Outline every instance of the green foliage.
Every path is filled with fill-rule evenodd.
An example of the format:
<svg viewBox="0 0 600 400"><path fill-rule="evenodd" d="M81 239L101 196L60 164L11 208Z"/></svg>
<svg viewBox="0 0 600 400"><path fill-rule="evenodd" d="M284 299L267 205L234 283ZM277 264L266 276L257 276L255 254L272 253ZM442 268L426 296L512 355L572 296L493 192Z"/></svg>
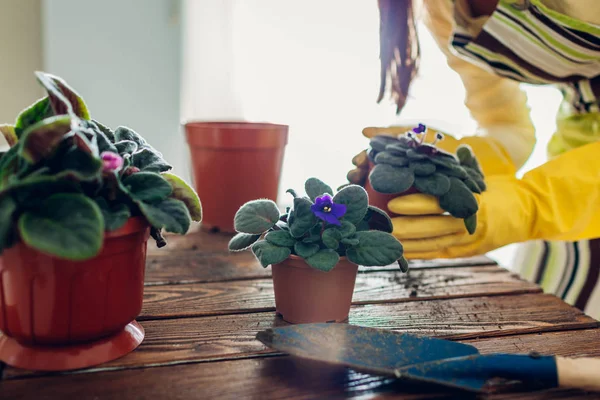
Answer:
<svg viewBox="0 0 600 400"><path fill-rule="evenodd" d="M270 265L279 263L285 260L290 256L291 252L290 248L284 247L280 247L270 243L265 240L260 240L253 245L252 246L252 251L263 267L267 267Z"/></svg>
<svg viewBox="0 0 600 400"><path fill-rule="evenodd" d="M166 243L161 230L182 234L188 231L191 221L201 219L201 205L198 197L188 185L175 175L161 173L171 169L160 153L153 148L138 134L128 128L120 127L116 132L97 121L90 120L89 110L81 97L61 78L39 71L35 76L49 94L20 113L14 125L0 125L0 131L11 147L8 152L0 154L0 254L19 240L34 248L60 258L75 260L84 260L96 256L102 247L105 232L119 229L132 217L143 217L151 228L152 236L160 247ZM124 161L121 168L119 156Z"/></svg>
<svg viewBox="0 0 600 400"><path fill-rule="evenodd" d="M98 254L102 246L104 227L104 223L101 211L94 201L81 194L56 194L47 198L40 207L26 211L19 217L18 224L19 233L22 240L29 246L44 252L73 260L85 260Z"/></svg>
<svg viewBox="0 0 600 400"><path fill-rule="evenodd" d="M261 235L248 234L244 233L237 233L230 241L228 246L230 251L240 251L248 249L251 246L259 239Z"/></svg>
<svg viewBox="0 0 600 400"><path fill-rule="evenodd" d="M434 143L423 143L418 133L411 132L399 137L386 136L383 140L377 137L371 139L368 155L370 159L375 165L369 175L369 181L374 190L383 194L402 194L412 188L419 192L438 197L441 208L455 217L465 219L465 224L471 234L476 228L476 220L477 204L474 194L481 194L486 188L484 177L478 162L470 147L462 145L457 148L456 155L448 153L436 147Z"/></svg>
<svg viewBox="0 0 600 400"><path fill-rule="evenodd" d="M305 191L313 202L316 198L316 197L320 196L324 194L328 194L333 196L333 191L331 187L320 180L316 178L309 178L305 184Z"/></svg>
<svg viewBox="0 0 600 400"><path fill-rule="evenodd" d="M276 231L272 231L266 234L265 238L268 242L277 246L284 247L293 247L296 243L296 239L286 230L278 230Z"/></svg>
<svg viewBox="0 0 600 400"><path fill-rule="evenodd" d="M271 200L266 200L254 200L243 205L237 212L234 218L234 226L236 231L251 234L261 234L274 227L279 220L279 210L276 204Z"/></svg>
<svg viewBox="0 0 600 400"><path fill-rule="evenodd" d="M403 254L403 247L400 242L396 240L393 236L387 233L379 231L368 231L364 232L357 232L355 238L359 240L359 244L348 249L346 253L349 260L353 263L365 266L382 266L389 265L397 261Z"/></svg>
<svg viewBox="0 0 600 400"><path fill-rule="evenodd" d="M200 199L194 190L181 178L173 174L163 172L162 177L168 181L172 188L172 192L170 197L177 199L184 202L190 213L192 220L198 222L202 221L202 209Z"/></svg>
<svg viewBox="0 0 600 400"><path fill-rule="evenodd" d="M15 124L15 129L16 135L20 138L23 131L33 125L45 119L55 115L52 111L49 98L48 97L44 97L33 104L21 112L17 118Z"/></svg>
<svg viewBox="0 0 600 400"><path fill-rule="evenodd" d="M367 212L368 204L368 197L366 191L361 187L357 185L351 185L346 187L345 187L336 194L333 198L333 202L337 204L342 204L346 205L347 209L344 219L352 224L356 224L361 221Z"/></svg>
<svg viewBox="0 0 600 400"><path fill-rule="evenodd" d="M6 141L9 146L9 147L13 147L18 142L18 138L15 132L15 127L11 125L9 125L3 124L5 125L0 125L0 132Z"/></svg>
<svg viewBox="0 0 600 400"><path fill-rule="evenodd" d="M318 244L314 243L311 244L302 242L296 242L294 246L294 250L295 254L305 259L306 259L317 253L320 249L320 247Z"/></svg>
<svg viewBox="0 0 600 400"><path fill-rule="evenodd" d="M352 262L367 266L385 266L398 260L400 267L404 268L402 244L391 233L393 228L389 217L382 210L368 205L367 194L361 186L347 185L334 194L330 187L316 178L311 178L304 184L309 196L305 198L292 189L287 191L294 197L293 207L280 214L276 204L270 200L261 199L248 202L241 207L236 214L234 223L237 233L229 243L229 251L238 251L250 248L263 267L282 262L290 256L301 257L311 267L326 272L334 268L342 257L347 257ZM339 213L340 204L345 206L345 212ZM335 218L325 214L330 211Z"/></svg>
<svg viewBox="0 0 600 400"><path fill-rule="evenodd" d="M338 262L340 258L339 254L335 251L330 249L324 249L319 251L313 255L307 258L306 261L310 266L318 270L322 271L327 272L331 270L335 267Z"/></svg>

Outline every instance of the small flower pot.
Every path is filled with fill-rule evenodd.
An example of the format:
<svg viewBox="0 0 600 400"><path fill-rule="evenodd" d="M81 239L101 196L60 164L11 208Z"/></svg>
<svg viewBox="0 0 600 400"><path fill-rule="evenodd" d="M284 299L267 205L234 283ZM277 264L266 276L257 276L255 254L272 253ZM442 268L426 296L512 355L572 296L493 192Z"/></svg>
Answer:
<svg viewBox="0 0 600 400"><path fill-rule="evenodd" d="M119 230L106 234L102 251L97 257L86 261L77 262L55 258L28 247L22 242L5 251L0 258L0 329L4 336L0 337L0 359L10 365L27 369L55 371L83 368L103 363L120 357L135 349L142 342L144 335L143 329L135 321L141 310L143 298L146 246L150 230L142 218L132 218Z"/></svg>
<svg viewBox="0 0 600 400"><path fill-rule="evenodd" d="M354 289L358 266L350 262L344 256L330 272L322 272L311 267L300 257L293 255L281 263L272 265L272 273L275 293L276 311L286 321L292 323L310 323L341 322L347 320L351 304Z"/></svg>
<svg viewBox="0 0 600 400"><path fill-rule="evenodd" d="M261 198L277 200L279 182L285 147L288 139L288 126L264 123L238 122L190 122L185 125L187 139L190 149L196 191L202 200L203 214L203 226L209 229L230 233L235 232L233 224L234 217L239 207L248 201Z"/></svg>

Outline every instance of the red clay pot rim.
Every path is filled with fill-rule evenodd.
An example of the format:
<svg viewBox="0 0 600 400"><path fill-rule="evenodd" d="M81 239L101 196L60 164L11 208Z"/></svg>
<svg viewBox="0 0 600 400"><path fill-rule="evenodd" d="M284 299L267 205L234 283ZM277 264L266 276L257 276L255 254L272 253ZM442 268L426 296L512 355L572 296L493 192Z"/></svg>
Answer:
<svg viewBox="0 0 600 400"><path fill-rule="evenodd" d="M129 218L124 226L114 231L105 232L105 238L113 238L125 236L135 233L140 232L148 228L149 225L145 218L140 216Z"/></svg>
<svg viewBox="0 0 600 400"><path fill-rule="evenodd" d="M286 265L286 267L304 269L314 269L314 268L307 264L305 259L299 256L291 254L288 258L289 259L302 261L302 265L298 265L294 263L294 265ZM338 262L334 268L336 268L340 265L342 265L342 268L347 267L353 266L357 266L357 265L347 260L347 257L343 256L342 258L341 256ZM340 262L345 262L343 261L348 261L348 263L342 263ZM282 263L286 261L287 259L282 262ZM322 272L324 271L319 271Z"/></svg>
<svg viewBox="0 0 600 400"><path fill-rule="evenodd" d="M239 128L248 129L267 129L271 128L278 129L284 128L288 129L290 125L272 123L266 122L256 122L239 120L239 121L234 120L226 121L214 121L193 120L182 123L186 127L206 127L235 129Z"/></svg>

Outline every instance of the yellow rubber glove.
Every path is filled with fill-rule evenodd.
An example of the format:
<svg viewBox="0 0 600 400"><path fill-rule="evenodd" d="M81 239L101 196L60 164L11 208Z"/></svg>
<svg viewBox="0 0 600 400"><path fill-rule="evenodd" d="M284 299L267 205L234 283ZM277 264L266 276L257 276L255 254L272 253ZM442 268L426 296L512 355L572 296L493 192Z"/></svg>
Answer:
<svg viewBox="0 0 600 400"><path fill-rule="evenodd" d="M402 215L393 219L394 235L403 243L406 257L413 259L452 258L483 254L508 244L522 242L534 239L575 241L600 237L600 143L593 143L568 152L529 172L520 180L511 175L495 175L486 179L487 190L477 197L479 204L477 228L473 236L467 233L462 221L447 215L443 215L436 198L428 195L416 194L396 198L387 203L391 212Z"/></svg>
<svg viewBox="0 0 600 400"><path fill-rule="evenodd" d="M478 160L485 176L502 175L514 175L516 172L516 168L505 149L494 139L490 137L480 137L478 136L466 137L459 140L445 133L440 132L444 134L444 139L436 144L439 148L448 152L454 153L459 146L465 144L470 146ZM363 186L368 176L368 157L364 149L351 160L355 168L348 172L347 178L349 182ZM410 130L415 126L393 126L389 127L368 127L363 130L363 135L369 139L379 135L387 135L396 136ZM428 127L425 142L433 142L436 134L441 131L429 128Z"/></svg>

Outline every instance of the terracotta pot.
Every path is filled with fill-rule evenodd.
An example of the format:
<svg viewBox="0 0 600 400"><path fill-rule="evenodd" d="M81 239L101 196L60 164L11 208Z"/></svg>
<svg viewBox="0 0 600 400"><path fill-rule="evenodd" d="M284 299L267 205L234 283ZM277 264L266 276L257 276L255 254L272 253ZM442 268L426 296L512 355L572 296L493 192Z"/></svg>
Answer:
<svg viewBox="0 0 600 400"><path fill-rule="evenodd" d="M282 263L272 265L272 273L275 293L276 311L287 322L296 323L342 322L348 318L354 289L358 266L350 262L344 256L330 272L323 272L310 267L302 258L293 255Z"/></svg>
<svg viewBox="0 0 600 400"><path fill-rule="evenodd" d="M142 218L132 218L119 230L106 235L102 252L96 257L87 261L77 262L55 258L28 247L21 242L4 252L0 259L0 330L7 336L25 345L68 345L97 340L120 332L139 315L142 308L146 251L149 228Z"/></svg>
<svg viewBox="0 0 600 400"><path fill-rule="evenodd" d="M236 211L245 203L255 199L264 198L276 201L277 197L284 151L288 138L288 126L263 123L239 122L190 122L185 125L187 138L190 149L196 191L202 200L203 212L203 226L225 232L234 232L233 222Z"/></svg>
<svg viewBox="0 0 600 400"><path fill-rule="evenodd" d="M393 213L388 209L387 203L391 200L400 196L404 196L410 194L419 192L413 187L410 188L404 192L395 194L388 194L377 192L371 185L369 179L367 179L364 187L368 195L369 199L369 204L373 206L377 207L385 211L391 217L398 215ZM369 174L374 167L373 163L369 161Z"/></svg>

